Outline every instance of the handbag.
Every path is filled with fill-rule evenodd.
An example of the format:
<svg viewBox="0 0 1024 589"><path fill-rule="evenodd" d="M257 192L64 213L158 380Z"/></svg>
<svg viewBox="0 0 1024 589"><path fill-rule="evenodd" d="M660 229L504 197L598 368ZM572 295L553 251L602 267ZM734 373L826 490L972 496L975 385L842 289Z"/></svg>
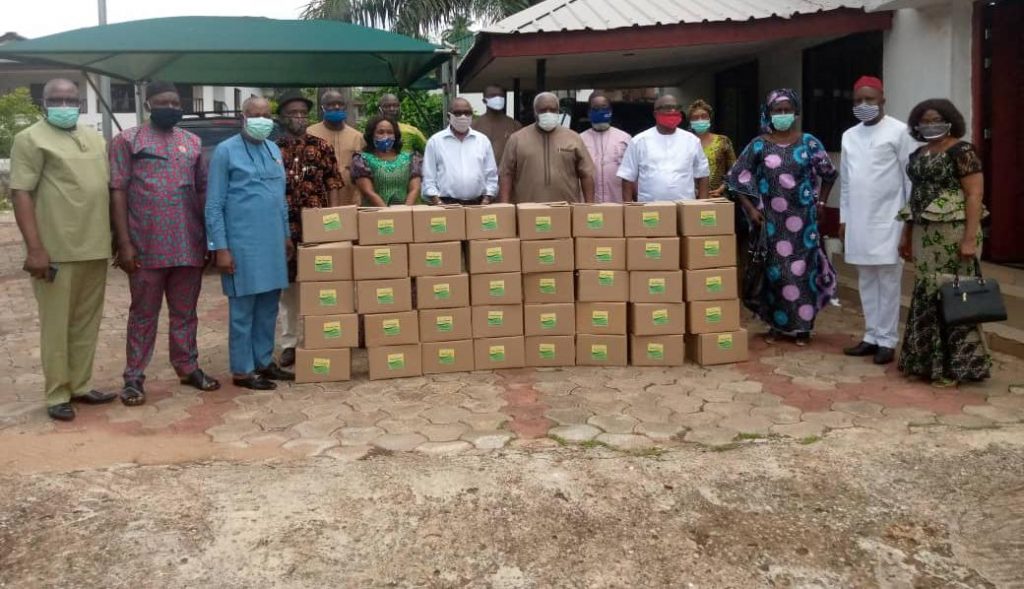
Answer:
<svg viewBox="0 0 1024 589"><path fill-rule="evenodd" d="M760 308L763 294L768 286L767 268L768 250L768 237L763 225L759 227L755 226L756 233L749 242L748 257L748 263L744 273L742 293L742 298L744 306L752 311L757 312Z"/></svg>
<svg viewBox="0 0 1024 589"><path fill-rule="evenodd" d="M974 325L990 322L1006 321L1007 313L998 282L994 279L987 279L982 276L979 259L974 259L975 276L961 278L958 273L953 275L952 280L941 285L938 292L941 317L946 326L950 327Z"/></svg>

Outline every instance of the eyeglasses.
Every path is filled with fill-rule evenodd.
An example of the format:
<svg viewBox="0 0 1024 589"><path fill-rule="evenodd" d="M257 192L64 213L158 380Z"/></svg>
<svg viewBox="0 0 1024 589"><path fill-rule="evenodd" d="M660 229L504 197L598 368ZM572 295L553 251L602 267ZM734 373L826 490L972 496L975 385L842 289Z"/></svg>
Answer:
<svg viewBox="0 0 1024 589"><path fill-rule="evenodd" d="M655 112L678 112L681 110L679 106L675 105L664 105L654 108Z"/></svg>
<svg viewBox="0 0 1024 589"><path fill-rule="evenodd" d="M44 100L44 105L48 107L81 107L81 100L76 98L49 98Z"/></svg>
<svg viewBox="0 0 1024 589"><path fill-rule="evenodd" d="M472 116L473 112L470 110L468 111L450 111L449 115L450 114L454 116Z"/></svg>

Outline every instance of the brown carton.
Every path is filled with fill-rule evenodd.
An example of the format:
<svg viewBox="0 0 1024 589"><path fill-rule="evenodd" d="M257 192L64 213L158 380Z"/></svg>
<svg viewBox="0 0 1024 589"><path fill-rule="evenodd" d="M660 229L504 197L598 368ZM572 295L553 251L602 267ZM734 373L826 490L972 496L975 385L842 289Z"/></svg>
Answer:
<svg viewBox="0 0 1024 589"><path fill-rule="evenodd" d="M686 322L685 303L630 303L630 333L634 335L679 335L685 333Z"/></svg>
<svg viewBox="0 0 1024 589"><path fill-rule="evenodd" d="M579 270L578 274L577 299L581 302L624 302L628 300L629 290L629 272L617 270Z"/></svg>
<svg viewBox="0 0 1024 589"><path fill-rule="evenodd" d="M377 245L354 245L353 250L353 272L356 280L403 278L409 276L409 260L408 246L404 244L381 244Z"/></svg>
<svg viewBox="0 0 1024 589"><path fill-rule="evenodd" d="M637 238L627 238L627 269L631 271L636 270L676 270L680 268L680 239L676 237L639 237Z"/></svg>
<svg viewBox="0 0 1024 589"><path fill-rule="evenodd" d="M626 242L624 238L575 238L576 248L575 263L576 269L593 269L626 270Z"/></svg>
<svg viewBox="0 0 1024 589"><path fill-rule="evenodd" d="M572 205L573 237L624 237L623 206L618 203L581 203Z"/></svg>
<svg viewBox="0 0 1024 589"><path fill-rule="evenodd" d="M575 300L574 276L572 272L557 272L553 273L523 274L523 300L527 303L552 303L571 302Z"/></svg>
<svg viewBox="0 0 1024 589"><path fill-rule="evenodd" d="M553 202L551 203L524 203L517 205L518 229L518 236L524 240L533 240L567 238L571 237L571 206L565 202Z"/></svg>
<svg viewBox="0 0 1024 589"><path fill-rule="evenodd" d="M475 370L485 370L511 368L521 368L525 366L524 339L521 335L514 337L507 337L478 339L474 339L474 360Z"/></svg>
<svg viewBox="0 0 1024 589"><path fill-rule="evenodd" d="M369 368L369 379L374 380L418 376L422 375L422 366L421 349L419 344L389 346L367 349Z"/></svg>
<svg viewBox="0 0 1024 589"><path fill-rule="evenodd" d="M675 202L667 201L656 201L650 202L624 203L624 233L626 237L672 237L677 235L677 208Z"/></svg>
<svg viewBox="0 0 1024 589"><path fill-rule="evenodd" d="M346 348L359 347L359 315L353 314L327 315L307 316L303 318L303 347L307 349Z"/></svg>
<svg viewBox="0 0 1024 589"><path fill-rule="evenodd" d="M525 341L525 366L530 367L543 367L574 366L576 361L575 346L575 337L570 335L558 336L545 336L526 336Z"/></svg>
<svg viewBox="0 0 1024 589"><path fill-rule="evenodd" d="M458 275L427 277L416 277L416 309L432 309L470 306L470 283L468 274L456 274Z"/></svg>
<svg viewBox="0 0 1024 589"><path fill-rule="evenodd" d="M307 244L331 242L352 241L358 239L357 213L357 207L353 205L318 209L312 208L302 209L301 213L302 227L302 241Z"/></svg>
<svg viewBox="0 0 1024 589"><path fill-rule="evenodd" d="M735 205L727 199L721 198L699 200L677 201L679 232L683 236L721 235L735 232Z"/></svg>
<svg viewBox="0 0 1024 589"><path fill-rule="evenodd" d="M409 244L409 275L414 277L421 276L454 275L462 272L462 253L461 242L457 241L414 244Z"/></svg>
<svg viewBox="0 0 1024 589"><path fill-rule="evenodd" d="M683 301L683 272L679 270L666 270L662 271L633 271L629 272L630 282L630 288L629 301L634 302L657 302L661 303L668 302L678 303Z"/></svg>
<svg viewBox="0 0 1024 589"><path fill-rule="evenodd" d="M504 305L521 303L523 298L522 287L522 274L517 272L508 273L480 274L470 276L471 299L472 305Z"/></svg>
<svg viewBox="0 0 1024 589"><path fill-rule="evenodd" d="M545 303L541 304L524 304L524 332L526 336L546 336L575 335L575 305L571 303Z"/></svg>
<svg viewBox="0 0 1024 589"><path fill-rule="evenodd" d="M520 242L518 238L507 238L503 239L469 241L468 267L470 274L499 273L506 272L521 272Z"/></svg>
<svg viewBox="0 0 1024 589"><path fill-rule="evenodd" d="M417 205L412 207L413 231L414 241L419 243L457 241L466 240L465 223L465 212L462 206L456 205L441 205L435 206Z"/></svg>
<svg viewBox="0 0 1024 589"><path fill-rule="evenodd" d="M472 339L429 343L421 343L422 353L422 364L423 374L433 374L459 372L468 372L474 370L474 348Z"/></svg>
<svg viewBox="0 0 1024 589"><path fill-rule="evenodd" d="M682 237L682 265L684 269L693 270L736 266L737 254L735 235L720 235L718 236L690 237Z"/></svg>
<svg viewBox="0 0 1024 589"><path fill-rule="evenodd" d="M633 335L630 339L630 363L635 366L679 366L683 364L685 359L684 335L639 336Z"/></svg>
<svg viewBox="0 0 1024 589"><path fill-rule="evenodd" d="M738 298L738 290L737 271L736 267L726 267L701 270L688 270L684 271L685 279L685 296L688 301L719 300Z"/></svg>
<svg viewBox="0 0 1024 589"><path fill-rule="evenodd" d="M470 306L450 309L432 309L419 311L419 332L421 342L425 343L471 339L473 335L471 311Z"/></svg>
<svg viewBox="0 0 1024 589"><path fill-rule="evenodd" d="M411 279L407 278L399 279L356 281L357 300L356 305L359 314L396 312L400 312L412 310Z"/></svg>
<svg viewBox="0 0 1024 589"><path fill-rule="evenodd" d="M336 281L353 279L353 245L349 242L299 246L297 252L297 267L298 271L297 280L301 282L306 281Z"/></svg>
<svg viewBox="0 0 1024 589"><path fill-rule="evenodd" d="M505 337L523 335L523 305L489 305L472 307L472 325L474 338Z"/></svg>
<svg viewBox="0 0 1024 589"><path fill-rule="evenodd" d="M532 273L570 271L574 269L574 245L572 237L559 239L521 241L521 256L523 273Z"/></svg>
<svg viewBox="0 0 1024 589"><path fill-rule="evenodd" d="M351 379L351 348L308 350L300 347L296 349L295 368L295 383L300 384L309 383L346 381Z"/></svg>
<svg viewBox="0 0 1024 589"><path fill-rule="evenodd" d="M576 305L576 333L581 334L614 335L625 335L627 331L627 322L626 303L620 302L600 302L582 303Z"/></svg>
<svg viewBox="0 0 1024 589"><path fill-rule="evenodd" d="M299 312L301 316L342 314L355 312L355 286L353 281L336 281L332 282L305 282L295 284L299 289Z"/></svg>
<svg viewBox="0 0 1024 589"><path fill-rule="evenodd" d="M359 208L358 213L359 243L363 245L406 243L413 242L412 211L411 207L403 205L398 206Z"/></svg>
<svg viewBox="0 0 1024 589"><path fill-rule="evenodd" d="M748 361L748 333L744 328L732 332L689 335L686 336L687 356L702 366L733 363Z"/></svg>
<svg viewBox="0 0 1024 589"><path fill-rule="evenodd" d="M580 366L627 366L627 340L625 335L600 335L582 334L576 336L576 364Z"/></svg>
<svg viewBox="0 0 1024 589"><path fill-rule="evenodd" d="M465 212L466 240L513 238L517 236L516 223L516 210L514 204L491 204L489 205L473 205L464 207Z"/></svg>
<svg viewBox="0 0 1024 589"><path fill-rule="evenodd" d="M419 342L419 323L417 310L398 313L386 313L363 315L366 348L395 345L415 344Z"/></svg>
<svg viewBox="0 0 1024 589"><path fill-rule="evenodd" d="M687 306L687 333L696 334L736 331L740 328L740 305L737 299L729 300L690 302Z"/></svg>

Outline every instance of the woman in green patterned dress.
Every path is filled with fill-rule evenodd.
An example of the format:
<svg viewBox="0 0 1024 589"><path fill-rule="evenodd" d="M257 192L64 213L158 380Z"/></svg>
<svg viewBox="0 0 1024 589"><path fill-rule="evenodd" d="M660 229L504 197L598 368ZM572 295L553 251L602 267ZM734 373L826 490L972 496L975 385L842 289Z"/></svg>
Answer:
<svg viewBox="0 0 1024 589"><path fill-rule="evenodd" d="M912 137L927 143L912 154L908 166L908 174L913 184L909 203L900 213L900 219L906 222L900 246L900 256L916 265L915 284L899 361L899 368L904 374L922 377L939 387L951 387L966 381L980 381L990 376L991 359L980 326L946 327L941 319L937 294L943 275L974 275L974 259L980 256L982 239L980 223L984 213L982 201L983 189L982 164L972 144L959 140L965 133L964 117L949 100L931 99L918 104L909 115L908 126Z"/></svg>
<svg viewBox="0 0 1024 589"><path fill-rule="evenodd" d="M405 204L409 205L416 204L420 195L422 159L417 153L402 153L402 140L400 128L390 119L382 117L375 117L368 122L364 135L365 145L364 151L353 156L351 167L351 177L362 195L363 205L381 207Z"/></svg>
<svg viewBox="0 0 1024 589"><path fill-rule="evenodd" d="M731 140L726 136L710 132L712 124L713 108L706 101L698 99L689 106L688 117L691 129L699 139L710 166L709 187L709 197L723 197L726 189L725 177L737 159Z"/></svg>

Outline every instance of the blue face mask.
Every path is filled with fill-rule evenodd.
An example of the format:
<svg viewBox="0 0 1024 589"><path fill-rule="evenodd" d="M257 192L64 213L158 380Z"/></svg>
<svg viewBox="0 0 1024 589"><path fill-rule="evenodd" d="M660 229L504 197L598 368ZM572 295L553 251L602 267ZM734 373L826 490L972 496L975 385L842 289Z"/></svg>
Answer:
<svg viewBox="0 0 1024 589"><path fill-rule="evenodd" d="M347 111L343 110L328 110L324 112L323 120L330 123L334 124L341 123L347 120Z"/></svg>
<svg viewBox="0 0 1024 589"><path fill-rule="evenodd" d="M62 106L60 107L47 107L47 119L49 123L59 128L66 129L71 129L76 127L80 111L79 107Z"/></svg>
<svg viewBox="0 0 1024 589"><path fill-rule="evenodd" d="M386 138L384 139L375 139L374 142L375 149L379 152L387 152L391 150L395 142L395 138Z"/></svg>
<svg viewBox="0 0 1024 589"><path fill-rule="evenodd" d="M612 117L612 113L611 109L591 109L589 112L589 119L592 124L610 123Z"/></svg>
<svg viewBox="0 0 1024 589"><path fill-rule="evenodd" d="M795 114L776 114L778 115L771 115L772 125L777 131L787 131L791 128L795 121Z"/></svg>

